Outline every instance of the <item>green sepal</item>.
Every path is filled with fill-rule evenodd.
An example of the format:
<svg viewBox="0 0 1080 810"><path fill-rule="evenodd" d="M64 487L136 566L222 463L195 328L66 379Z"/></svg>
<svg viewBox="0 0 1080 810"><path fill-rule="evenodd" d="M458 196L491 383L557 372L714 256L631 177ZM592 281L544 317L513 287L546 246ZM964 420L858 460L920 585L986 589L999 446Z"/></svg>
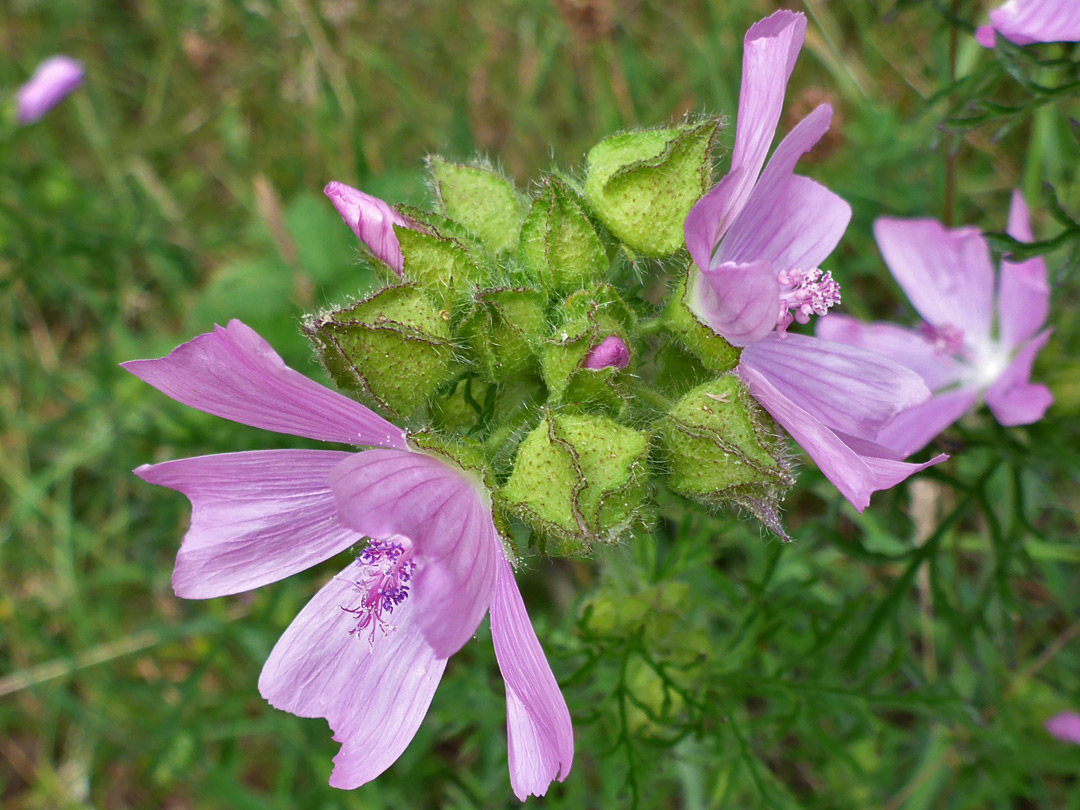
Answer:
<svg viewBox="0 0 1080 810"><path fill-rule="evenodd" d="M452 163L438 156L431 156L426 163L433 179L435 193L446 216L462 225L478 238L493 255L506 254L517 247L520 228L525 215L524 200L510 181L487 166Z"/></svg>
<svg viewBox="0 0 1080 810"><path fill-rule="evenodd" d="M609 264L604 245L586 213L578 195L559 179L550 176L545 179L539 195L533 203L521 228L517 259L527 273L552 293L561 294L587 286L600 280L607 271Z"/></svg>
<svg viewBox="0 0 1080 810"><path fill-rule="evenodd" d="M536 346L548 330L546 314L547 296L542 291L524 288L486 289L476 294L472 310L460 327L459 334L467 342L481 370L489 381L498 382L524 373L536 367Z"/></svg>
<svg viewBox="0 0 1080 810"><path fill-rule="evenodd" d="M386 288L353 305L307 317L302 328L313 344L327 372L340 387L355 392L364 403L389 416L408 416L416 411L443 385L453 377L455 368L448 320L435 309L426 295L416 286L407 284Z"/></svg>
<svg viewBox="0 0 1080 810"><path fill-rule="evenodd" d="M735 505L745 508L779 536L787 538L779 521L778 504L794 481L783 443L770 419L753 400L745 384L733 374L726 374L692 390L675 403L656 428L668 474L668 485L678 494L709 506Z"/></svg>
<svg viewBox="0 0 1080 810"><path fill-rule="evenodd" d="M688 301L689 279L694 269L691 265L676 281L663 315L665 327L693 354L699 359L706 369L718 374L730 371L738 364L742 350L732 345L700 320L689 307Z"/></svg>
<svg viewBox="0 0 1080 810"><path fill-rule="evenodd" d="M588 152L584 194L590 208L616 237L636 252L649 257L662 257L672 254L684 244L683 228L686 215L711 184L713 145L721 124L720 118L709 118L675 127L626 132L607 137Z"/></svg>
<svg viewBox="0 0 1080 810"><path fill-rule="evenodd" d="M433 229L429 232L396 225L394 230L399 242L404 261L403 273L405 278L429 294L436 304L448 312L453 312L456 303L467 299L472 289L490 279L490 273L470 252L465 243L453 237L444 236Z"/></svg>
<svg viewBox="0 0 1080 810"><path fill-rule="evenodd" d="M503 507L529 525L537 532L544 550L549 554L568 555L587 553L596 543L611 543L623 536L641 516L647 491L648 471L647 464L648 436L603 417L584 414L557 413L547 410L541 422L520 444L512 473L495 498Z"/></svg>
<svg viewBox="0 0 1080 810"><path fill-rule="evenodd" d="M451 388L444 393L440 392L431 402L431 411L434 426L441 430L465 433L472 431L494 412L495 384L482 381L471 373L453 384Z"/></svg>

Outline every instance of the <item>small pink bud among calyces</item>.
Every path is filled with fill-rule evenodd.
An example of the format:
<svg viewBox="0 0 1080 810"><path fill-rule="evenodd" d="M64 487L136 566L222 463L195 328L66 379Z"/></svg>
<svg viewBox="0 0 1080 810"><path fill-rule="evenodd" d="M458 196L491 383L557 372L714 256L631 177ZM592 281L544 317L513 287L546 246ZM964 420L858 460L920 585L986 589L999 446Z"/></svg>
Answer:
<svg viewBox="0 0 1080 810"><path fill-rule="evenodd" d="M17 94L18 122L23 125L35 122L81 85L84 77L84 68L81 62L66 56L60 55L49 58L41 63L28 81L20 87Z"/></svg>
<svg viewBox="0 0 1080 810"><path fill-rule="evenodd" d="M610 335L591 349L582 363L583 369L598 370L611 367L622 369L628 367L630 360L630 353L624 341L616 335Z"/></svg>

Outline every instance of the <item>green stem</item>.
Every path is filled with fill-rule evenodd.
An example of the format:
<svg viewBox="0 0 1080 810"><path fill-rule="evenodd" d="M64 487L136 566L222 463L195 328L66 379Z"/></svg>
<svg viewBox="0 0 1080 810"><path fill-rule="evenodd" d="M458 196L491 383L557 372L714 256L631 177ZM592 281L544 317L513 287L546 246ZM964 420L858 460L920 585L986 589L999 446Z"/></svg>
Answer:
<svg viewBox="0 0 1080 810"><path fill-rule="evenodd" d="M658 410L666 412L670 410L673 404L670 399L654 389L638 378L633 378L627 385L627 387L634 397L651 406Z"/></svg>

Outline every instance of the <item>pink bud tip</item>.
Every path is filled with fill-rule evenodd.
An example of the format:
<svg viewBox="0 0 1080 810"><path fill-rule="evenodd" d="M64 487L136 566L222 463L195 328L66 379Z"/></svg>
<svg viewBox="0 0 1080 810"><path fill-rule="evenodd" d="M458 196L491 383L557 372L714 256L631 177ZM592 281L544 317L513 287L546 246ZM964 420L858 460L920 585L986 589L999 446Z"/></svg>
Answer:
<svg viewBox="0 0 1080 810"><path fill-rule="evenodd" d="M1045 726L1047 732L1052 736L1062 741L1080 744L1080 714L1072 712L1063 712L1046 721Z"/></svg>
<svg viewBox="0 0 1080 810"><path fill-rule="evenodd" d="M82 63L67 56L59 55L50 58L41 63L28 81L19 88L17 96L18 120L20 124L28 124L36 121L73 91L81 85L84 77L84 69Z"/></svg>
<svg viewBox="0 0 1080 810"><path fill-rule="evenodd" d="M626 368L630 361L630 353L624 341L616 335L610 335L590 350L582 365L585 369L598 370L610 367L621 369Z"/></svg>

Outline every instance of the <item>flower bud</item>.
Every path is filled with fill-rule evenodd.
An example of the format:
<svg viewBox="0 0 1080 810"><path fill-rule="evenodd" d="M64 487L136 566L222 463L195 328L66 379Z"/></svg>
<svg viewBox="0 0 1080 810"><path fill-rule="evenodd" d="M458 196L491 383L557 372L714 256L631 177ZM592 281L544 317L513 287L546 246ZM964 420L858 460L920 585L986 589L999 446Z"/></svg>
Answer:
<svg viewBox="0 0 1080 810"><path fill-rule="evenodd" d="M547 177L522 226L518 251L519 263L550 292L561 294L585 287L600 280L607 271L609 264L603 243L585 212L580 198L562 181L553 177Z"/></svg>
<svg viewBox="0 0 1080 810"><path fill-rule="evenodd" d="M324 194L328 197L343 220L353 231L362 244L366 246L373 256L392 270L399 277L402 273L403 261L395 226L412 227L408 220L383 201L340 182L331 182L324 189Z"/></svg>
<svg viewBox="0 0 1080 810"><path fill-rule="evenodd" d="M582 364L582 368L592 370L599 370L609 368L625 369L630 363L630 353L624 341L616 335L609 335L590 349Z"/></svg>
<svg viewBox="0 0 1080 810"><path fill-rule="evenodd" d="M692 390L676 402L659 425L658 436L665 453L669 487L680 495L710 506L735 505L744 507L772 531L786 538L778 518L778 502L794 482L782 443L767 416L752 400L744 383L733 374L727 374Z"/></svg>
<svg viewBox="0 0 1080 810"><path fill-rule="evenodd" d="M580 292L569 297L561 307L563 321L552 337L543 342L540 350L541 372L552 401L585 406L590 405L604 407L616 414L624 410L625 400L616 384L617 375L629 365L631 359L627 341L633 329L634 316L610 286L602 285L593 290Z"/></svg>
<svg viewBox="0 0 1080 810"><path fill-rule="evenodd" d="M523 200L510 181L488 167L479 165L465 165L448 162L437 155L428 159L428 167L433 179L436 195L446 216L462 225L478 238L493 255L506 254L517 247L520 229L525 213Z"/></svg>
<svg viewBox="0 0 1080 810"><path fill-rule="evenodd" d="M476 295L474 309L461 326L460 333L467 342L478 361L481 370L489 381L498 382L529 371L537 364L536 346L548 330L546 315L547 296L541 291L522 288L484 290Z"/></svg>
<svg viewBox="0 0 1080 810"><path fill-rule="evenodd" d="M632 250L649 257L660 257L672 254L684 244L683 223L691 208L709 187L712 173L712 147L720 126L720 118L710 118L675 127L622 133L606 138L589 151L584 193L589 206L612 233Z"/></svg>
<svg viewBox="0 0 1080 810"><path fill-rule="evenodd" d="M627 532L641 513L647 490L648 472L647 466L648 440L646 435L601 416L547 412L540 423L519 445L512 473L496 497L503 508L518 516L536 531L547 553L565 555L586 553L595 543L613 543Z"/></svg>
<svg viewBox="0 0 1080 810"><path fill-rule="evenodd" d="M353 305L306 318L303 329L313 343L328 373L340 387L355 391L363 402L390 416L408 416L426 403L439 387L449 381L455 372L448 320L432 306L426 295L412 284L386 288Z"/></svg>
<svg viewBox="0 0 1080 810"><path fill-rule="evenodd" d="M702 362L706 369L715 373L722 373L732 370L738 363L741 350L735 347L705 324L700 321L687 303L690 270L688 269L676 283L664 313L665 326L693 354Z"/></svg>
<svg viewBox="0 0 1080 810"><path fill-rule="evenodd" d="M427 292L433 301L445 310L452 311L470 298L475 287L489 279L489 273L483 262L477 259L469 249L468 242L443 233L430 225L414 229L397 225L394 229L398 239L403 259L403 269L405 278Z"/></svg>
<svg viewBox="0 0 1080 810"><path fill-rule="evenodd" d="M81 85L84 77L84 68L81 62L66 56L58 55L43 61L37 68L29 80L17 90L17 117L19 123L25 125L37 121L67 96Z"/></svg>

